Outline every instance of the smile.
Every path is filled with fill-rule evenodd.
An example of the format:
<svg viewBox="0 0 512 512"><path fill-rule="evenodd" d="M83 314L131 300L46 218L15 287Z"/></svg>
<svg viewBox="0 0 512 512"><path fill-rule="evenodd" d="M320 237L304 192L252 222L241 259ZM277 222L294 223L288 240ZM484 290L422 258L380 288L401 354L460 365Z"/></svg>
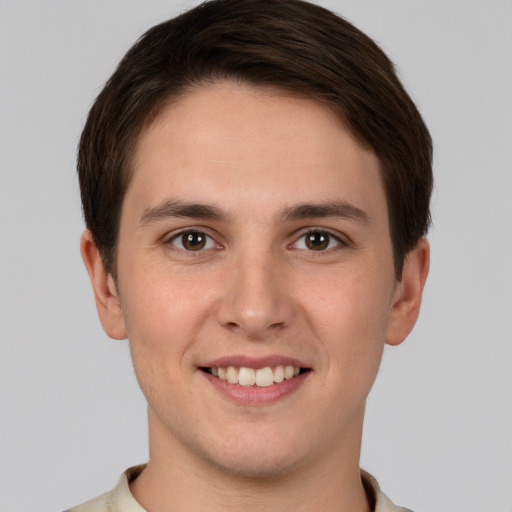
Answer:
<svg viewBox="0 0 512 512"><path fill-rule="evenodd" d="M268 366L256 369L244 366L238 367L233 366L221 367L204 367L200 370L231 384L237 384L241 386L248 387L254 386L259 387L267 387L273 384L280 383L286 380L290 380L307 371L309 369L288 365L280 365L272 367Z"/></svg>

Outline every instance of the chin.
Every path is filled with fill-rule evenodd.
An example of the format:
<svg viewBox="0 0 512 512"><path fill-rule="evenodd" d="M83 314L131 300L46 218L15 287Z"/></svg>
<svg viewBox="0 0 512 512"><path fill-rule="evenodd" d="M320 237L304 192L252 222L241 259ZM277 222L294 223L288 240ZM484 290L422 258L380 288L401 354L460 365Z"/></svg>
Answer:
<svg viewBox="0 0 512 512"><path fill-rule="evenodd" d="M270 478L275 479L279 477L289 475L307 463L321 448L307 443L308 436L289 429L280 429L274 425L270 433L268 424L265 428L255 429L251 432L232 430L229 436L215 443L203 446L206 450L199 448L203 453L199 455L208 460L223 472L241 478L264 480Z"/></svg>
<svg viewBox="0 0 512 512"><path fill-rule="evenodd" d="M260 449L258 454L238 453L227 456L220 459L216 458L214 463L217 468L227 475L242 479L263 480L272 479L273 481L277 478L289 475L302 465L298 459L289 455L279 454L262 454Z"/></svg>

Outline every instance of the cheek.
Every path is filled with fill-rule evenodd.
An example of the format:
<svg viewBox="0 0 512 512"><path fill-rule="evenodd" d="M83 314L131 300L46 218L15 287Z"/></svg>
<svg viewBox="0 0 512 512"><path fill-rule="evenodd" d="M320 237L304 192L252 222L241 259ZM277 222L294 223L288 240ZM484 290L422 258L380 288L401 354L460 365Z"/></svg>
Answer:
<svg viewBox="0 0 512 512"><path fill-rule="evenodd" d="M169 287L165 280L158 280L158 286L147 286L134 294L134 289L131 290L130 301L123 303L123 308L133 367L140 387L152 409L156 411L164 411L168 403L177 408L183 407L190 398L186 389L182 389L181 383L183 372L188 371L191 365L187 356L189 347L197 332L199 322L200 309L190 294L179 293L179 287ZM181 389L180 393L175 391ZM192 308L193 303L196 307Z"/></svg>
<svg viewBox="0 0 512 512"><path fill-rule="evenodd" d="M150 381L144 377L150 373L154 379L171 378L186 367L188 348L195 338L207 315L209 298L206 293L199 294L200 283L196 285L178 277L143 269L138 272L133 271L121 292L121 301L134 367L139 381Z"/></svg>
<svg viewBox="0 0 512 512"><path fill-rule="evenodd" d="M391 291L390 280L385 278L377 270L371 273L371 267L365 266L365 273L354 270L349 274L330 277L330 281L325 281L321 293L311 294L309 307L310 315L310 324L314 326L318 339L322 341L328 365L338 374L351 375L355 380L367 378L373 379L372 374L376 374L386 340L386 329L388 321Z"/></svg>
<svg viewBox="0 0 512 512"><path fill-rule="evenodd" d="M210 296L201 276L195 276L174 271L162 265L148 263L144 265L126 265L126 275L129 276L121 290L121 301L127 325L128 337L142 337L149 343L159 343L162 338L169 340L170 337L186 337L187 333L204 317Z"/></svg>
<svg viewBox="0 0 512 512"><path fill-rule="evenodd" d="M310 309L314 310L316 315L320 320L320 325L336 327L338 325L344 332L350 331L353 335L358 336L363 332L380 331L389 314L392 292L391 280L381 274L377 270L373 271L368 267L360 269L350 269L336 273L331 273L317 281L316 292L312 294L311 281L306 281L303 286L304 290L309 289L309 294L303 293L303 297L309 296Z"/></svg>

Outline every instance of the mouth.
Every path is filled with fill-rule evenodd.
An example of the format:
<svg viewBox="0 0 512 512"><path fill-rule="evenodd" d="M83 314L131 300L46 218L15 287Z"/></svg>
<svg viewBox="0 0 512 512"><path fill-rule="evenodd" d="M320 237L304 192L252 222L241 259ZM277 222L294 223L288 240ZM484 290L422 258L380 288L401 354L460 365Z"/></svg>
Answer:
<svg viewBox="0 0 512 512"><path fill-rule="evenodd" d="M289 365L278 365L276 366L268 366L261 368L254 368L242 366L238 367L234 366L218 367L199 367L200 370L230 384L246 387L266 387L286 381L292 380L300 375L310 371L310 369Z"/></svg>

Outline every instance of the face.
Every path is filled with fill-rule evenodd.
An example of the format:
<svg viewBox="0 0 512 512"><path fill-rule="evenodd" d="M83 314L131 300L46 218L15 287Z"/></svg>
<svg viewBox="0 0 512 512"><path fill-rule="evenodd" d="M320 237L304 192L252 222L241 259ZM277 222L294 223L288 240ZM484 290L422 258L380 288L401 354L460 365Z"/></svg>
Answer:
<svg viewBox="0 0 512 512"><path fill-rule="evenodd" d="M133 177L123 204L119 237L117 290L111 292L120 305L118 320L112 311L103 314L105 330L115 337L128 336L136 374L149 406L151 453L175 450L199 462L244 475L269 475L312 464L333 454L358 455L365 399L375 379L384 344L395 328L395 311L402 292L395 279L385 196L375 155L359 146L330 109L310 99L297 98L278 91L221 83L192 91L162 112L140 137L136 153Z"/></svg>

